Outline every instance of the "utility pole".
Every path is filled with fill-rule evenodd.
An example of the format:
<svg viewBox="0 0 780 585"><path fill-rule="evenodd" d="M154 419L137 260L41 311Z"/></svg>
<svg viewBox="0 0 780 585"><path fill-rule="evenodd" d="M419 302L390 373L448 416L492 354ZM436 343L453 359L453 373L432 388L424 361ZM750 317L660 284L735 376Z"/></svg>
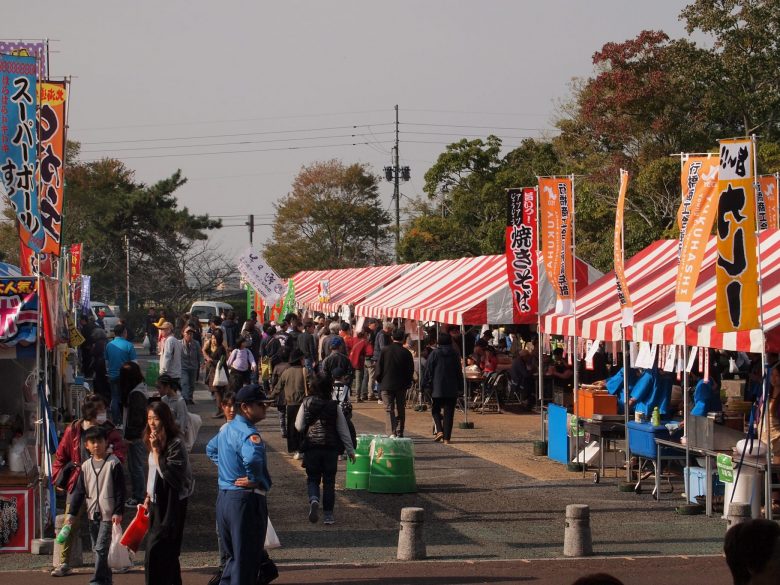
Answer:
<svg viewBox="0 0 780 585"><path fill-rule="evenodd" d="M406 181L410 180L410 168L407 166L400 168L399 141L399 107L395 104L395 136L394 157L393 166L388 166L384 168L386 180L394 182L394 191L393 198L395 201L396 228L395 239L395 258L396 264L399 260L400 230L400 179Z"/></svg>
<svg viewBox="0 0 780 585"><path fill-rule="evenodd" d="M250 214L248 217L248 221L244 224L248 226L249 234L249 242L251 247L253 244L254 221L254 214Z"/></svg>
<svg viewBox="0 0 780 585"><path fill-rule="evenodd" d="M129 236L125 235L126 253L126 293L127 313L129 316L130 310L130 249Z"/></svg>

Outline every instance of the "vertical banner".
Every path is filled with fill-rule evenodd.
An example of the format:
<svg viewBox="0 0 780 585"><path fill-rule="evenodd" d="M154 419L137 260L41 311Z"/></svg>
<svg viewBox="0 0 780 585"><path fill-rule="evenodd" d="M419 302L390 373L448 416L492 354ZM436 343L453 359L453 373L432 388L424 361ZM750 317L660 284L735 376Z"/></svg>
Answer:
<svg viewBox="0 0 780 585"><path fill-rule="evenodd" d="M517 323L532 323L536 321L538 310L538 276L536 220L536 188L507 189L507 219L505 239L505 252L508 282L512 293L514 310L518 317Z"/></svg>
<svg viewBox="0 0 780 585"><path fill-rule="evenodd" d="M633 306L631 301L624 270L624 216L625 200L629 179L629 173L621 168L620 173L619 195L617 201L614 234L614 266L618 298L621 309L622 323L623 328L632 326L634 321Z"/></svg>
<svg viewBox="0 0 780 585"><path fill-rule="evenodd" d="M75 282L81 275L82 255L82 243L70 245L70 278L71 282Z"/></svg>
<svg viewBox="0 0 780 585"><path fill-rule="evenodd" d="M24 242L35 252L41 251L45 238L39 210L36 183L36 170L38 139L36 120L37 97L36 93L37 75L37 65L34 57L22 57L0 54L0 135L2 154L0 161L0 183L13 208L20 227L20 233Z"/></svg>
<svg viewBox="0 0 780 585"><path fill-rule="evenodd" d="M718 156L694 156L684 155L681 176L682 189L685 194L678 216L680 231L678 253L679 264L675 292L675 307L677 321L687 322L705 251L717 210L718 192L718 172L720 160Z"/></svg>
<svg viewBox="0 0 780 585"><path fill-rule="evenodd" d="M48 49L47 42L43 40L39 41L16 41L4 40L0 42L0 54L29 57L36 59L38 76L42 79L48 76L48 64L47 59Z"/></svg>
<svg viewBox="0 0 780 585"><path fill-rule="evenodd" d="M39 84L39 94L40 112L39 116L40 130L40 153L39 160L40 192L39 203L41 220L45 236L45 240L42 252L60 256L64 183L65 116L66 90L66 82L44 82Z"/></svg>
<svg viewBox="0 0 780 585"><path fill-rule="evenodd" d="M329 303L330 299L329 279L322 279L318 281L317 296L319 303Z"/></svg>
<svg viewBox="0 0 780 585"><path fill-rule="evenodd" d="M571 208L572 182L570 178L549 177L539 179L540 198L543 232L542 231L543 253L547 275L556 293L557 298L555 312L559 314L571 314L573 310L573 292L572 287L574 268L574 261L571 247L572 237L572 222L573 212Z"/></svg>
<svg viewBox="0 0 780 585"><path fill-rule="evenodd" d="M281 279L266 262L264 258L250 246L238 259L238 270L245 279L267 302L271 303L275 302L281 297L284 292L284 286Z"/></svg>
<svg viewBox="0 0 780 585"><path fill-rule="evenodd" d="M759 177L758 183L759 185L759 204L763 203L765 212L766 223L766 227L760 227L761 221L761 210L759 206L759 230L764 229L778 229L778 207L779 203L778 198L778 175L764 175Z"/></svg>
<svg viewBox="0 0 780 585"><path fill-rule="evenodd" d="M90 312L91 304L91 277L86 275L81 277L81 313L87 316Z"/></svg>
<svg viewBox="0 0 780 585"><path fill-rule="evenodd" d="M719 331L724 332L755 329L759 328L758 307L758 291L755 195L753 181L753 143L749 138L720 140L720 165L718 189L717 229L718 245L716 304L716 326Z"/></svg>

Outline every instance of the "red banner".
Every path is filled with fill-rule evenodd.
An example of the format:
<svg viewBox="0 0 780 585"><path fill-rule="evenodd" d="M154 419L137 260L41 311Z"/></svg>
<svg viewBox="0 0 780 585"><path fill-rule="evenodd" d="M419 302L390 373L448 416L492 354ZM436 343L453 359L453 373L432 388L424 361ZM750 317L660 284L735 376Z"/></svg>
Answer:
<svg viewBox="0 0 780 585"><path fill-rule="evenodd" d="M72 244L70 248L70 279L72 283L78 280L81 275L81 264L82 248L83 244L79 243L80 244Z"/></svg>
<svg viewBox="0 0 780 585"><path fill-rule="evenodd" d="M24 242L20 233L19 244L20 242L20 269L23 276L37 276L40 268L42 276L53 276L54 266L52 260L52 255L44 253L37 256L33 250Z"/></svg>
<svg viewBox="0 0 780 585"><path fill-rule="evenodd" d="M536 212L536 188L531 188L507 189L507 218L505 240L505 250L508 280L512 293L514 310L519 316L517 323L534 323L538 313L538 282Z"/></svg>

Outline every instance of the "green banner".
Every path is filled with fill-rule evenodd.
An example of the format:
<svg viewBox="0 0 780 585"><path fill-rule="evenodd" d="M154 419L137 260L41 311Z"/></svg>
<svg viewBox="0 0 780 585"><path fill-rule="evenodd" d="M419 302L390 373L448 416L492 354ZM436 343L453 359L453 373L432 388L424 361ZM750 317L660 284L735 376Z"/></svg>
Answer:
<svg viewBox="0 0 780 585"><path fill-rule="evenodd" d="M724 454L717 454L717 470L720 481L727 483L734 483L734 478L733 461L731 456Z"/></svg>

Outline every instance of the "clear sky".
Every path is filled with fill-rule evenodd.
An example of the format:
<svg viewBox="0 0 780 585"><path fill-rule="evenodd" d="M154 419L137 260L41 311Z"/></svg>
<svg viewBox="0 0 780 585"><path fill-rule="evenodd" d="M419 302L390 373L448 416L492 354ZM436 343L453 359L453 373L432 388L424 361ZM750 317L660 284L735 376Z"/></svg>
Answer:
<svg viewBox="0 0 780 585"><path fill-rule="evenodd" d="M334 158L369 164L378 175L390 163L395 104L399 104L401 125L401 164L411 166L412 181L401 186L405 198L422 194L423 175L446 145L461 138L499 134L508 146L516 146L523 137L549 135L559 104L568 98L571 79L592 74L591 55L608 41L624 41L644 29L662 29L675 38L685 34L678 15L685 1L550 0L542 1L369 0L267 1L192 0L62 1L3 2L1 36L6 39L50 39L52 77L72 76L69 137L82 143L83 160L111 156L124 160L142 182L154 182L181 168L189 182L176 193L180 202L194 212L225 216L226 226L243 223L247 213L255 213L257 224L270 223L274 202L289 191L292 180L303 164ZM246 227L228 227L213 235L213 242L232 255L249 243ZM271 228L258 226L254 242L266 240ZM391 185L382 181L383 201L390 208Z"/></svg>

